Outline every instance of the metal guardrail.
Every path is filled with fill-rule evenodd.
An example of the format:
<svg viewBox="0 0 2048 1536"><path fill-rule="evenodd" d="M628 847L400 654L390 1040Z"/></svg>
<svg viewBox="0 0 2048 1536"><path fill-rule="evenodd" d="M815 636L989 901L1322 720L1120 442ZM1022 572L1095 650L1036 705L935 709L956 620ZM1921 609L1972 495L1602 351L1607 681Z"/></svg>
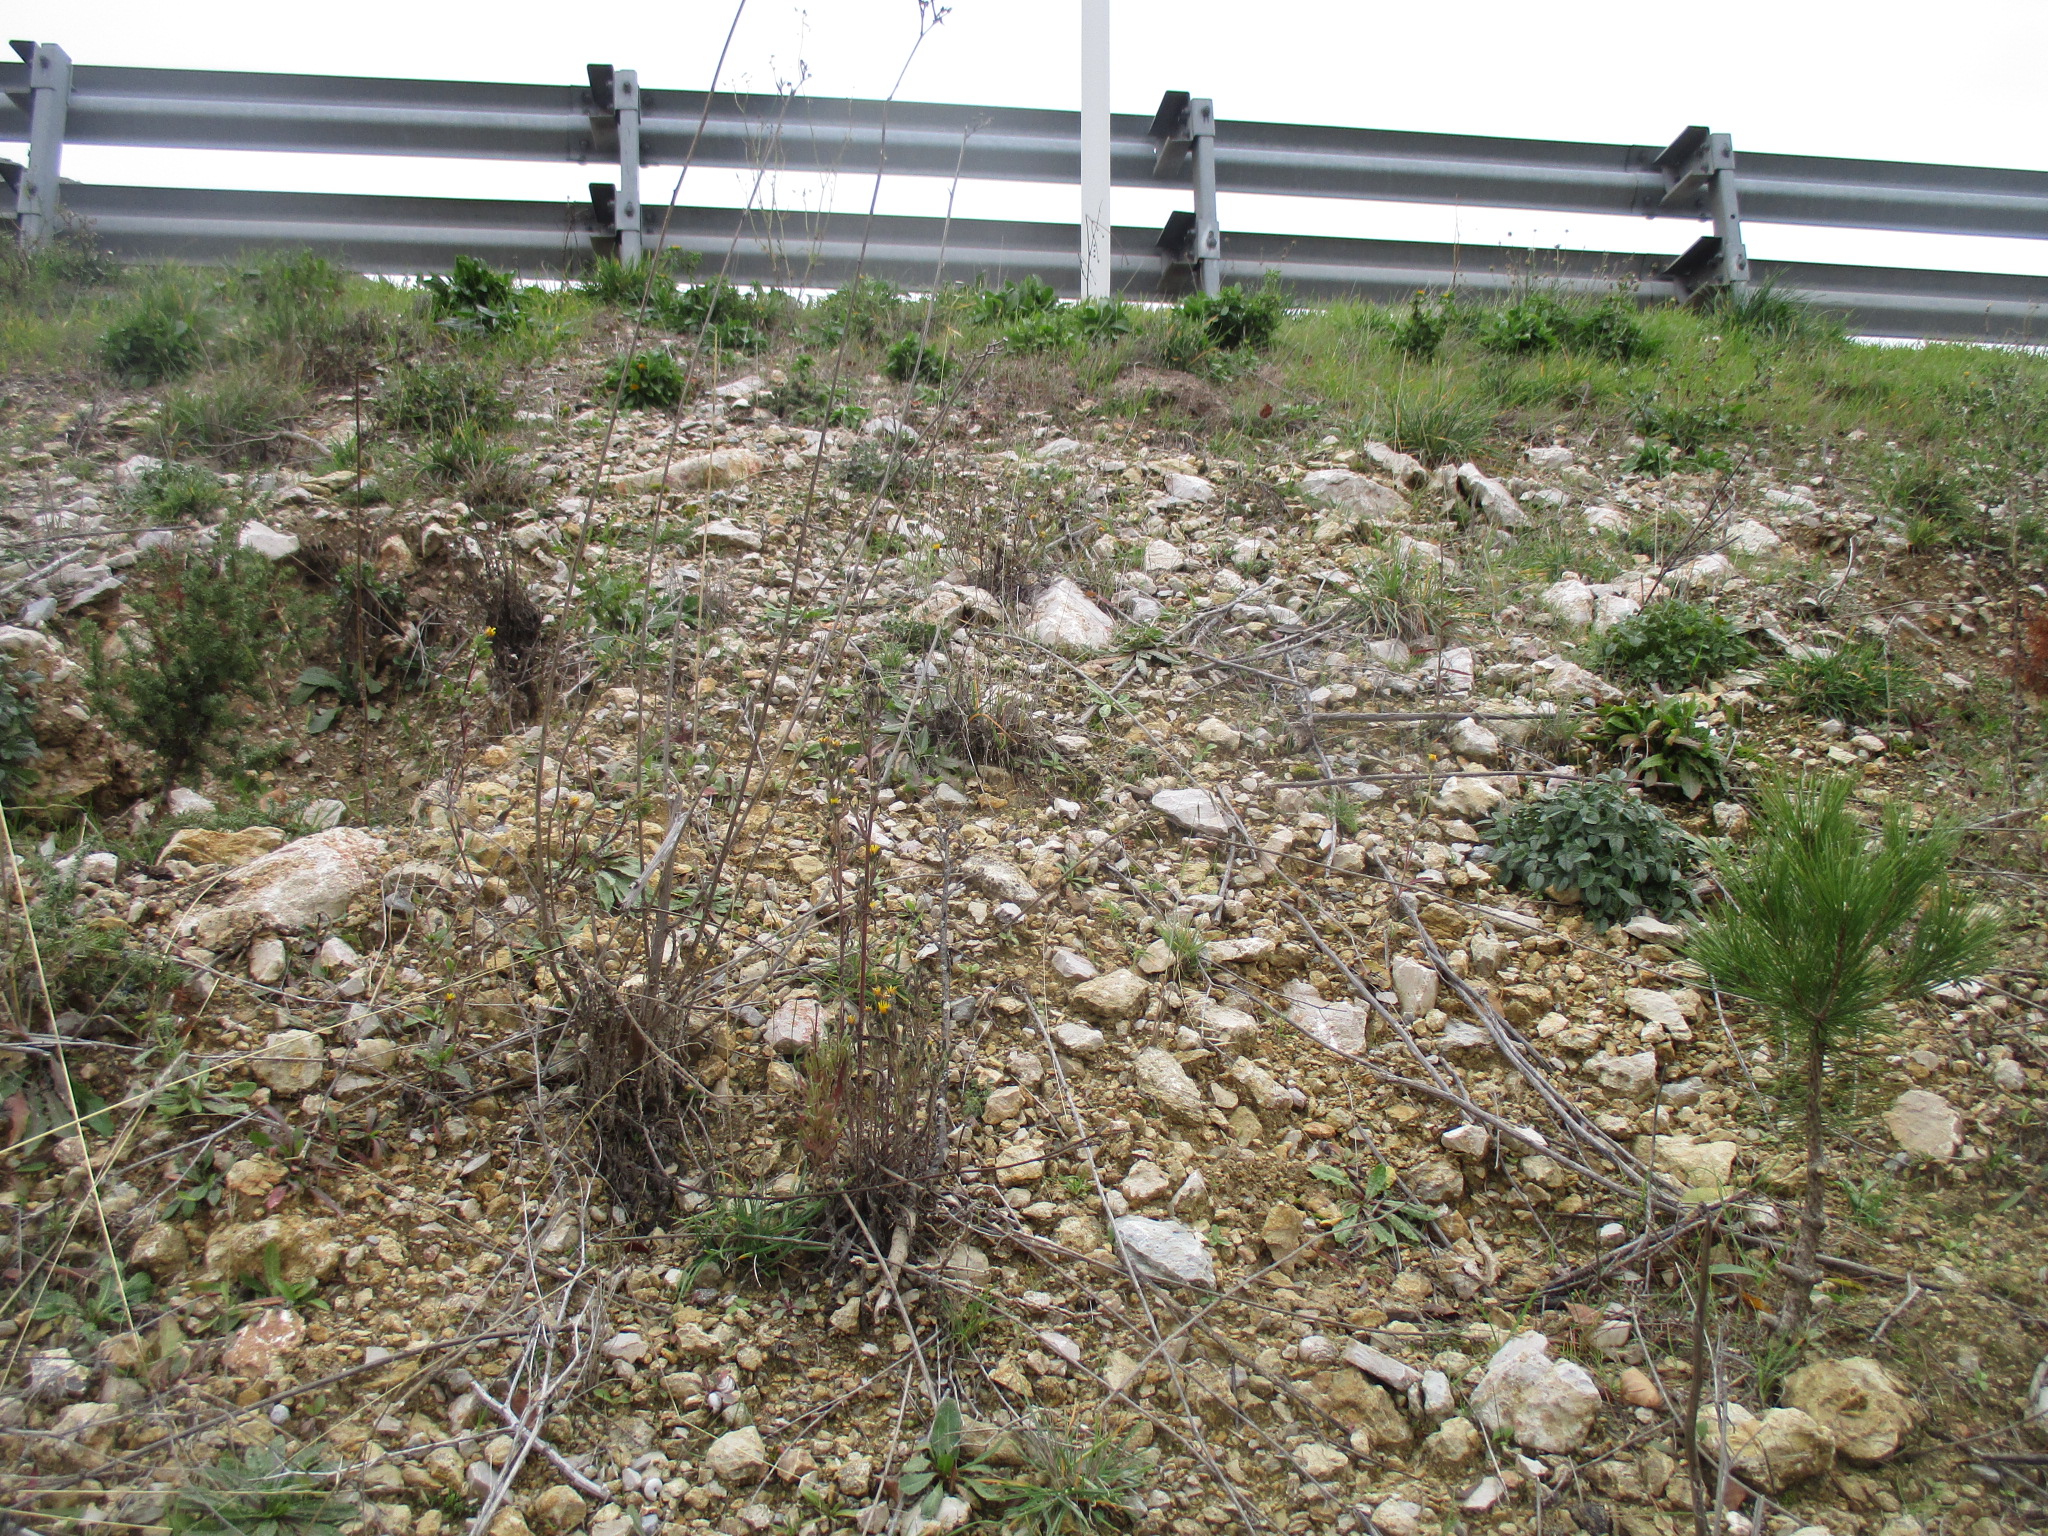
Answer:
<svg viewBox="0 0 2048 1536"><path fill-rule="evenodd" d="M629 256L659 228L666 210L640 206L640 167L660 164L1078 183L1080 121L1071 111L641 89L634 72L593 64L580 87L77 66L52 44L15 44L25 61L0 66L0 138L29 142L29 164L12 176L23 238L42 238L64 209L94 221L115 250L139 258L218 259L255 245L306 244L375 270L422 270L470 249L531 273L565 271L602 249ZM1748 261L1742 220L1893 231L2048 239L2048 172L1734 152L1728 136L1693 127L1663 148L1216 120L1210 101L1168 91L1153 119L1117 114L1111 121L1111 181L1129 187L1185 178L1195 202L1159 235L1117 230L1113 258L1120 287L1218 286L1272 269L1304 296L1350 292L1393 298L1421 288L1493 289L1538 276L1581 288L1635 282L1647 298L1765 279L1840 310L1864 333L2031 340L2048 330L2048 278ZM58 158L65 143L616 164L619 185L594 183L589 205L114 188L59 183ZM1677 261L1624 253L1550 253L1221 232L1215 208L1219 191L1707 220L1714 228ZM737 236L750 253L733 270L742 280L804 269L820 284L844 280L845 219L676 209L670 240L720 257ZM1033 271L1068 292L1079 279L1075 226L955 221L944 276ZM939 221L879 218L870 225L867 270L926 284L940 271Z"/></svg>

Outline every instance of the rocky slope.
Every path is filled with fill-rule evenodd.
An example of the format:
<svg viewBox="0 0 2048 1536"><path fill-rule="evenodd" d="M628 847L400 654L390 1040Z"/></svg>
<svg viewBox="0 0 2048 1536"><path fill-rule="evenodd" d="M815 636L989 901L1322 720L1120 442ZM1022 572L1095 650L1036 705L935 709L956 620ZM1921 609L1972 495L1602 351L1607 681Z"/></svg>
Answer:
<svg viewBox="0 0 2048 1536"><path fill-rule="evenodd" d="M1969 565L1906 560L1897 533L1819 451L1705 476L1631 474L1626 445L1569 433L1480 468L1425 465L1372 441L1195 437L1074 399L1052 412L916 407L875 376L863 429L804 430L773 415L773 376L736 379L663 419L609 415L589 392L596 359L563 357L525 382L532 506L496 525L450 499L358 497L352 472L239 476L235 537L313 589L353 550L403 593L431 674L311 734L303 705L260 709L261 780L151 795L152 765L88 707L81 620L116 630L154 549L212 531L125 525L146 399L115 402L84 446L56 400L6 474L3 648L34 701L41 791L92 818L12 827L11 901L176 967L148 1015L25 1002L1 1048L10 1236L0 1442L23 1519L149 1525L228 1451L316 1452L368 1531L920 1531L1032 1508L1021 1489L1067 1488L1079 1528L1677 1533L1719 1502L1726 1531L1997 1535L2043 1517L2026 1400L2042 1412L2041 1119L2048 1032L2028 845L1984 842L1968 875L2014 916L2002 968L1944 994L1858 1063L1834 1149L1841 1193L1814 1335L1788 1348L1767 1324L1801 1170L1769 1024L1723 1002L1683 958L1685 927L1646 913L1612 929L1501 880L1485 826L1495 809L1592 770L1570 731L1621 688L1586 665L1585 635L1677 592L1735 619L1766 659L1699 692L1704 718L1764 766L1857 771L1864 803L1995 810L1970 743L1925 722L1812 718L1771 681L1770 657L1875 637L1911 662L1938 712L2008 688L2007 594ZM924 1187L845 1218L816 1174L820 1114L853 1114L829 1042L903 1029L901 1116L938 1138ZM637 998L663 1009L676 1125L621 1153L592 1084ZM971 1464L929 1502L905 1471L946 1398L962 1405ZM1705 838L1741 838L1740 787L1665 806ZM509 582L540 614L528 666L483 621ZM1606 580L1514 560L1539 533L1602 552ZM598 1174L640 1158L674 1198L651 1206ZM686 903L664 931L645 892L668 854ZM1627 548L1650 525L1702 529L1668 558ZM600 589L639 602L609 635L590 619ZM106 1292L107 1254L152 1284ZM351 430L338 397L309 438ZM1711 1469L1689 1475L1689 1414Z"/></svg>

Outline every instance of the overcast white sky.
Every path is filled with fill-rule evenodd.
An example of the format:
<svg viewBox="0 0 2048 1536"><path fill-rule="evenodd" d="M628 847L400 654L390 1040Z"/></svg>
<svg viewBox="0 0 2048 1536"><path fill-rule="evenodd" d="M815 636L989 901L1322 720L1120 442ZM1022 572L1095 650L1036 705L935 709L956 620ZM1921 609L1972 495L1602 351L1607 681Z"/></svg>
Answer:
<svg viewBox="0 0 2048 1536"><path fill-rule="evenodd" d="M1166 87L1213 96L1220 117L1662 145L1689 122L1732 133L1737 149L2048 169L2041 68L2048 55L2048 4L2041 0L1952 0L1938 7L1895 0L1781 0L1773 6L1660 7L1637 0L1441 0L1433 5L1301 0L1114 0L1113 109L1149 115ZM282 0L13 0L8 31L63 45L77 63L575 83L592 60L638 69L647 88L705 87L734 10L729 0L660 5L368 0L317 6ZM63 163L67 177L92 182L580 200L594 167L127 150L72 146ZM901 87L902 98L1075 109L1078 105L1079 0L958 0L921 47ZM885 96L918 35L916 0L747 0L721 85L765 92L807 70L811 94ZM1700 232L1694 224L1225 195L1223 229L1677 252ZM1746 228L1753 257L1967 268L2048 275L2048 240L1967 240L1751 225ZM961 187L957 215L1073 220L1076 192L1009 184ZM786 176L770 199L788 207L865 208L866 178L830 185ZM1116 191L1115 222L1156 227L1187 196L1164 188ZM884 188L883 213L942 212L946 185L905 178ZM693 172L682 200L729 204L746 196L736 173ZM650 170L645 200L666 200L675 172Z"/></svg>

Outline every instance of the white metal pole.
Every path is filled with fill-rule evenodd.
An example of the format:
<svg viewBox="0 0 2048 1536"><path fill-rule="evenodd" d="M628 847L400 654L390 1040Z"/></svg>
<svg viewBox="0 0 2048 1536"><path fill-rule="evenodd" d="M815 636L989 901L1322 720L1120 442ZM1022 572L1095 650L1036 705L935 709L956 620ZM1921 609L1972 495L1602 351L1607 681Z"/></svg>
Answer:
<svg viewBox="0 0 2048 1536"><path fill-rule="evenodd" d="M1080 230L1081 289L1084 299L1106 299L1111 295L1110 66L1110 0L1082 0L1081 67L1080 175L1081 191Z"/></svg>

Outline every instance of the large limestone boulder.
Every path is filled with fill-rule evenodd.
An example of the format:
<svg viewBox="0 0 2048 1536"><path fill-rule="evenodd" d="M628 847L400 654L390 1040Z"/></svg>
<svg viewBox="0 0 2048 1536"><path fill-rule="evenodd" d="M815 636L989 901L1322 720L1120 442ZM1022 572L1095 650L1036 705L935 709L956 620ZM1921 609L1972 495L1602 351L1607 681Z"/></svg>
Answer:
<svg viewBox="0 0 2048 1536"><path fill-rule="evenodd" d="M1916 1423L1915 1407L1905 1387L1876 1361L1865 1356L1814 1362L1787 1376L1782 1394L1785 1405L1805 1412L1832 1435L1839 1453L1858 1462L1883 1462L1895 1454Z"/></svg>
<svg viewBox="0 0 2048 1536"><path fill-rule="evenodd" d="M356 894L377 884L385 843L358 828L338 827L294 840L225 874L212 905L187 917L182 930L216 950L234 947L263 928L290 933L343 918Z"/></svg>
<svg viewBox="0 0 2048 1536"><path fill-rule="evenodd" d="M1526 1332L1508 1341L1495 1354L1471 1398L1476 1419L1487 1431L1507 1430L1518 1445L1538 1452L1563 1453L1575 1450L1587 1440L1600 1412L1601 1394L1591 1374L1574 1362L1551 1359L1547 1337L1539 1332Z"/></svg>
<svg viewBox="0 0 2048 1536"><path fill-rule="evenodd" d="M1714 1408L1701 1409L1696 1432L1704 1455L1724 1451L1733 1470L1770 1494L1833 1470L1837 1448L1832 1434L1807 1413L1792 1407L1771 1408L1759 1415L1731 1402L1718 1411L1726 1417L1725 1438Z"/></svg>

